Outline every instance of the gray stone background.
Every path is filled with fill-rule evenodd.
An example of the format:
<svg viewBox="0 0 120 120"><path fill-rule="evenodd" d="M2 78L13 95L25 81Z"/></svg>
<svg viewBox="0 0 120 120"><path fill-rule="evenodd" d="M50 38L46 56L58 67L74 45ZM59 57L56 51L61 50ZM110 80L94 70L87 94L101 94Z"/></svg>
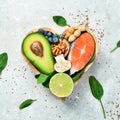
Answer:
<svg viewBox="0 0 120 120"><path fill-rule="evenodd" d="M104 95L102 99L106 112L107 120L119 120L120 118L120 58L120 48L111 54L110 51L114 46L115 48L116 43L120 38L120 0L68 0L31 0L0 0L0 53L7 52L9 56L8 64L6 68L0 76L0 120L74 120L104 120L100 105L98 101L91 94L88 82L88 77L93 74L100 82L104 88ZM52 28L60 33L67 27L60 27L55 24L51 17L55 15L63 15L67 20L70 25L78 25L84 23L84 21L87 21L90 28L94 30L94 32L98 39L99 43L99 52L98 56L93 65L82 78L81 80L74 90L72 94L67 98L65 102L61 102L52 95L49 90L45 88L41 85L37 85L34 75L27 63L23 59L21 53L21 44L23 39L28 31L34 28L38 28L47 26ZM19 110L19 103L29 98L37 99L37 101L27 108L23 110Z"/></svg>

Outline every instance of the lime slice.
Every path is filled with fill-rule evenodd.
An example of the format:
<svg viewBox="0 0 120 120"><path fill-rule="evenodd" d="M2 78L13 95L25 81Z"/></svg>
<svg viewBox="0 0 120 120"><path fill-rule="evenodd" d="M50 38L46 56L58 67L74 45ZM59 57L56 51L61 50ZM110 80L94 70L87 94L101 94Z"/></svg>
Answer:
<svg viewBox="0 0 120 120"><path fill-rule="evenodd" d="M67 97L68 96L72 93L74 85L73 82L72 78L67 74L65 73L58 73L54 75L50 80L50 85L49 83L50 90L52 93L58 97Z"/></svg>

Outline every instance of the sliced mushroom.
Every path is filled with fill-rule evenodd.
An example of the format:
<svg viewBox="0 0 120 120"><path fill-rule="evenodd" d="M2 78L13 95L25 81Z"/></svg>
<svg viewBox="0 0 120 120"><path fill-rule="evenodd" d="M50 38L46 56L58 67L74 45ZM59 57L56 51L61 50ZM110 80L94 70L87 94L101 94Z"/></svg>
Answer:
<svg viewBox="0 0 120 120"><path fill-rule="evenodd" d="M62 54L60 55L59 55L56 57L55 58L57 63L54 65L54 69L58 72L63 72L68 71L71 67L71 62L69 60L65 60L64 55Z"/></svg>

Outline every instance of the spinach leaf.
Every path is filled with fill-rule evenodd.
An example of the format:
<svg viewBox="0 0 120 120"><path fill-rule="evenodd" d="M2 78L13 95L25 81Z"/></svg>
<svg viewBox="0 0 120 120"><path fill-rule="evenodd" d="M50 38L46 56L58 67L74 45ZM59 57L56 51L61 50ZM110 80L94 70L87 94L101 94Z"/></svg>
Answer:
<svg viewBox="0 0 120 120"><path fill-rule="evenodd" d="M53 16L53 21L58 25L63 27L64 26L69 26L70 28L70 25L68 25L66 19L62 16Z"/></svg>
<svg viewBox="0 0 120 120"><path fill-rule="evenodd" d="M88 64L92 63L95 59L96 58L96 54L94 52L94 54L90 60L89 60Z"/></svg>
<svg viewBox="0 0 120 120"><path fill-rule="evenodd" d="M29 106L34 102L37 100L35 99L28 99L24 101L20 104L19 109L23 109Z"/></svg>
<svg viewBox="0 0 120 120"><path fill-rule="evenodd" d="M6 66L7 65L8 57L7 53L4 53L0 54L0 74Z"/></svg>
<svg viewBox="0 0 120 120"><path fill-rule="evenodd" d="M111 53L115 51L116 49L120 47L120 39L117 43L116 47L114 48L110 51Z"/></svg>
<svg viewBox="0 0 120 120"><path fill-rule="evenodd" d="M102 86L99 82L94 76L90 76L89 78L89 82L92 94L100 103L101 105L104 117L105 118L106 118L106 114L102 103L101 99L104 93L103 87Z"/></svg>
<svg viewBox="0 0 120 120"><path fill-rule="evenodd" d="M50 73L47 78L47 80L43 83L42 84L44 87L49 88L49 84L51 77L57 73L55 70L54 72Z"/></svg>
<svg viewBox="0 0 120 120"><path fill-rule="evenodd" d="M71 78L72 78L74 83L81 77L84 72L84 68L83 70L81 70L72 75L71 74Z"/></svg>
<svg viewBox="0 0 120 120"><path fill-rule="evenodd" d="M37 78L37 84L43 83L47 80L48 76L49 75L44 74L40 73L42 74L35 75L35 78Z"/></svg>
<svg viewBox="0 0 120 120"><path fill-rule="evenodd" d="M47 75L42 73L35 75L35 77L37 80L37 84L43 83L41 84L47 88L49 88L49 82L52 76L56 74L58 72L55 71Z"/></svg>

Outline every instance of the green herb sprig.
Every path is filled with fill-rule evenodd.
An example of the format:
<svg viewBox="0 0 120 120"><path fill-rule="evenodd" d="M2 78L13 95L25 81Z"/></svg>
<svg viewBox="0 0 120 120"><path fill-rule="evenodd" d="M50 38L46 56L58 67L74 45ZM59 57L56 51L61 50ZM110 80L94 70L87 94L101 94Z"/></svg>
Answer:
<svg viewBox="0 0 120 120"><path fill-rule="evenodd" d="M66 19L62 16L53 16L53 21L58 25L63 27L66 26L70 27L69 23L68 25Z"/></svg>
<svg viewBox="0 0 120 120"><path fill-rule="evenodd" d="M37 84L41 84L47 88L49 88L49 82L52 76L56 74L58 72L54 71L53 72L47 75L42 73L35 75L35 77L37 80Z"/></svg>
<svg viewBox="0 0 120 120"><path fill-rule="evenodd" d="M6 66L7 65L8 57L7 53L4 53L0 54L0 74Z"/></svg>
<svg viewBox="0 0 120 120"><path fill-rule="evenodd" d="M102 86L94 76L90 76L89 78L89 82L92 94L95 98L99 101L102 108L102 113L103 111L104 118L106 118L106 115L104 107L102 103L102 100L101 99L104 93L103 87Z"/></svg>
<svg viewBox="0 0 120 120"><path fill-rule="evenodd" d="M118 48L120 48L120 40L119 40L116 45L117 46L110 51L112 53L113 52Z"/></svg>
<svg viewBox="0 0 120 120"><path fill-rule="evenodd" d="M34 102L37 100L35 99L28 99L24 101L20 104L19 109L23 109L29 106Z"/></svg>

